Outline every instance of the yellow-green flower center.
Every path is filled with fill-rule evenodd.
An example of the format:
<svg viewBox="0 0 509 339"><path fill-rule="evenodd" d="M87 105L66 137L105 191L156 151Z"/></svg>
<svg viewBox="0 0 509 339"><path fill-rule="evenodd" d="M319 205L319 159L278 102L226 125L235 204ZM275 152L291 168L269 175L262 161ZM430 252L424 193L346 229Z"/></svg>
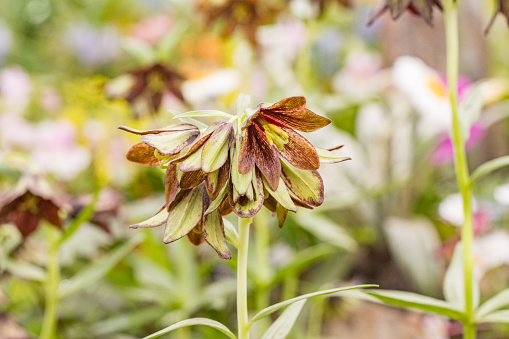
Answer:
<svg viewBox="0 0 509 339"><path fill-rule="evenodd" d="M271 145L275 144L277 147L280 152L289 141L289 138L287 133L282 129L278 126L273 124L267 123L263 123L262 126L264 130L266 136L270 144Z"/></svg>
<svg viewBox="0 0 509 339"><path fill-rule="evenodd" d="M165 85L165 83L162 74L161 74L157 72L153 72L148 75L147 83L150 90L156 93L160 93L164 91Z"/></svg>

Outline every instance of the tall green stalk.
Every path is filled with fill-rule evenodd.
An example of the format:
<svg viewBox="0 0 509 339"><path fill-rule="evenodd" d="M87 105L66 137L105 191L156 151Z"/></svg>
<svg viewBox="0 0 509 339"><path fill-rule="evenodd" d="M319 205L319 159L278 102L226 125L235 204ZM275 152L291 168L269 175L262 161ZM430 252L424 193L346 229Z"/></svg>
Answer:
<svg viewBox="0 0 509 339"><path fill-rule="evenodd" d="M45 309L43 323L41 333L39 339L51 339L55 337L54 333L56 328L57 322L58 289L60 282L60 268L58 255L60 242L59 231L56 230L50 225L47 230L49 247L49 258L47 270L47 275L45 283Z"/></svg>
<svg viewBox="0 0 509 339"><path fill-rule="evenodd" d="M238 331L238 339L249 339L249 332L250 328L249 323L247 301L247 262L248 256L249 234L249 229L252 219L250 218L242 218L238 217L239 233L238 251L237 268L237 309Z"/></svg>
<svg viewBox="0 0 509 339"><path fill-rule="evenodd" d="M447 78L452 115L452 138L454 149L454 159L456 175L458 184L462 198L464 214L464 222L461 229L461 236L463 248L464 285L465 299L465 312L468 318L464 323L464 339L472 339L476 338L476 326L474 316L473 293L473 255L472 251L473 233L473 229L471 201L471 186L465 150L465 139L463 135L458 113L458 95L457 91L458 85L459 44L458 33L458 19L457 2L454 0L444 0L443 5L446 34L447 60Z"/></svg>

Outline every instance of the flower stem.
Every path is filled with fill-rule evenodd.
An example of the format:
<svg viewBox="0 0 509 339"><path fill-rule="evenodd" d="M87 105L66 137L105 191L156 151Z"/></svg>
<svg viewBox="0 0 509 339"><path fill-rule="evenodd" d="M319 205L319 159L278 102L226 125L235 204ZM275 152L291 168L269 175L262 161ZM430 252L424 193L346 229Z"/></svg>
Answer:
<svg viewBox="0 0 509 339"><path fill-rule="evenodd" d="M249 331L250 329L248 316L247 297L247 263L249 239L249 229L252 219L250 218L242 218L238 217L239 233L239 240L237 264L237 308L238 330L238 339L249 339Z"/></svg>
<svg viewBox="0 0 509 339"><path fill-rule="evenodd" d="M50 339L55 337L54 333L56 328L57 320L58 291L60 280L60 270L58 254L59 251L60 239L58 231L53 229L53 227L48 226L47 234L48 232L49 250L49 258L47 270L47 277L45 283L45 310L42 328L40 336L40 339Z"/></svg>
<svg viewBox="0 0 509 339"><path fill-rule="evenodd" d="M268 220L268 214L266 210L261 210L254 219L256 264L257 277L256 281L255 308L259 310L264 309L269 306L270 302L269 289L269 285L271 277L271 272L269 264L269 252L270 238ZM261 319L257 322L257 328L263 332L265 330L271 325L268 317Z"/></svg>
<svg viewBox="0 0 509 339"><path fill-rule="evenodd" d="M465 139L463 135L458 113L458 96L457 91L459 59L458 19L457 2L454 0L445 0L443 4L445 23L447 55L447 78L452 115L452 138L454 149L454 161L457 180L463 202L464 221L461 231L461 235L463 250L464 285L465 299L465 312L468 318L464 323L464 339L475 339L476 335L476 326L474 317L473 294L473 255L472 251L473 233L472 211L471 204L471 186L465 149Z"/></svg>

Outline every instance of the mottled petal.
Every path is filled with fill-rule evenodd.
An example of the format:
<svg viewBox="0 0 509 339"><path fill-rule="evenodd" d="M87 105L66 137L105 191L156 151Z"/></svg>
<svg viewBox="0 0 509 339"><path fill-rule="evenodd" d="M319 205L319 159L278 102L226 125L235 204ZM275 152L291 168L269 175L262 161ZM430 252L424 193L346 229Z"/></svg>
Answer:
<svg viewBox="0 0 509 339"><path fill-rule="evenodd" d="M295 204L294 204L286 186L282 178L280 178L280 182L276 191L272 190L268 184L267 186L266 180L267 179L263 178L265 188L274 199L281 205L286 209L295 212L297 211Z"/></svg>
<svg viewBox="0 0 509 339"><path fill-rule="evenodd" d="M222 203L227 197L229 185L225 185L219 192L217 196L210 204L207 209L204 213L206 215L214 211L219 208Z"/></svg>
<svg viewBox="0 0 509 339"><path fill-rule="evenodd" d="M225 259L231 259L231 253L228 247L223 224L222 218L218 211L214 211L204 217L204 220L202 228L202 233L205 240L218 254L220 258Z"/></svg>
<svg viewBox="0 0 509 339"><path fill-rule="evenodd" d="M202 153L203 147L202 147L195 150L191 149L186 155L181 158L184 158L185 156L185 160L181 162L180 167L179 165L179 170L183 172L187 172L192 171L201 170L202 158ZM177 161L173 162L172 160L172 163L177 163Z"/></svg>
<svg viewBox="0 0 509 339"><path fill-rule="evenodd" d="M284 182L290 191L294 193L298 199L302 201L302 202L311 206L318 206L322 204L324 199L324 189L323 182L317 170L311 171L299 169L293 166L282 158L282 177Z"/></svg>
<svg viewBox="0 0 509 339"><path fill-rule="evenodd" d="M245 174L240 173L239 164L240 151L241 147L241 142L240 137L236 137L236 145L235 149L232 153L232 161L231 178L232 182L236 189L240 194L245 194L252 181L252 170ZM253 160L253 166L254 164L254 158Z"/></svg>
<svg viewBox="0 0 509 339"><path fill-rule="evenodd" d="M193 188L197 186L205 180L206 176L207 175L200 170L196 170L198 171L184 172L183 171L180 181L180 188L184 190L187 190Z"/></svg>
<svg viewBox="0 0 509 339"><path fill-rule="evenodd" d="M199 135L199 131L195 130L185 130L181 131L164 132L155 134L147 134L142 136L142 141L158 149L159 152L164 155L173 155L178 153L183 150L186 146L190 145Z"/></svg>
<svg viewBox="0 0 509 339"><path fill-rule="evenodd" d="M305 170L314 170L318 169L320 164L317 152L313 145L303 137L291 129L284 127L280 127L288 134L288 143L283 146L283 149L279 153L295 167Z"/></svg>
<svg viewBox="0 0 509 339"><path fill-rule="evenodd" d="M218 210L222 216L225 216L230 214L231 212L232 214L232 207L229 202L229 200L226 196L225 198L219 207Z"/></svg>
<svg viewBox="0 0 509 339"><path fill-rule="evenodd" d="M232 123L224 123L217 128L212 134L203 147L202 158L202 170L207 173L209 173L218 170L225 163L229 156L229 147L233 139L234 129Z"/></svg>
<svg viewBox="0 0 509 339"><path fill-rule="evenodd" d="M278 220L279 228L282 228L286 219L288 212L288 210L284 208L281 204L277 204L276 211L277 218Z"/></svg>
<svg viewBox="0 0 509 339"><path fill-rule="evenodd" d="M230 174L230 162L228 158L224 165L218 170L210 173L206 176L205 180L206 190L211 200L215 199L221 190L227 182Z"/></svg>
<svg viewBox="0 0 509 339"><path fill-rule="evenodd" d="M252 183L254 191L254 198L251 202L247 199L241 199L236 203L232 207L233 212L238 216L242 218L250 218L254 216L260 210L263 205L264 199L263 183L261 177L261 175L257 170L256 173L253 177Z"/></svg>
<svg viewBox="0 0 509 339"><path fill-rule="evenodd" d="M201 221L203 213L203 187L198 187L194 189L182 199L171 209L167 221L164 236L164 242L169 243L179 239L186 235Z"/></svg>
<svg viewBox="0 0 509 339"><path fill-rule="evenodd" d="M267 114L267 112L272 112L270 113L276 112L280 113L285 112L295 112L303 109L306 103L306 99L301 96L297 97L292 97L286 98L270 106L266 107L262 107L260 110L262 114Z"/></svg>
<svg viewBox="0 0 509 339"><path fill-rule="evenodd" d="M175 199L179 189L179 183L177 177L177 166L174 164L169 164L166 170L165 179L165 196L166 202L167 204L171 204Z"/></svg>
<svg viewBox="0 0 509 339"><path fill-rule="evenodd" d="M251 125L246 129L244 138L241 145L239 154L238 167L240 174L245 174L252 173L256 161L256 157L255 150L257 149L255 143L257 142L255 136L254 126Z"/></svg>
<svg viewBox="0 0 509 339"><path fill-rule="evenodd" d="M147 166L160 166L163 161L155 157L154 152L157 149L143 142L141 142L131 147L126 156L129 161L141 164Z"/></svg>
<svg viewBox="0 0 509 339"><path fill-rule="evenodd" d="M251 126L255 133L253 134L256 141L254 143L254 149L256 160L256 166L265 177L273 190L278 189L277 188L281 174L281 165L275 147L269 144L264 132L258 125L254 124Z"/></svg>
<svg viewBox="0 0 509 339"><path fill-rule="evenodd" d="M326 126L331 123L331 120L314 113L306 108L304 108L299 111L291 112L281 112L283 113L275 112L265 113L264 118L270 123L281 126L285 126L294 129L304 132L310 132L315 131Z"/></svg>

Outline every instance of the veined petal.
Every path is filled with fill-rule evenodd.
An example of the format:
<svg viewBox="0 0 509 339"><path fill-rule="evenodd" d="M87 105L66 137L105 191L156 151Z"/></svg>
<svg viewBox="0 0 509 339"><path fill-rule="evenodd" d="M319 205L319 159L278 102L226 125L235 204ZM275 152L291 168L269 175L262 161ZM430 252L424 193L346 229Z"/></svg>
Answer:
<svg viewBox="0 0 509 339"><path fill-rule="evenodd" d="M278 221L279 227L280 228L282 228L286 219L288 212L288 210L284 208L281 204L278 203L276 209L276 213Z"/></svg>
<svg viewBox="0 0 509 339"><path fill-rule="evenodd" d="M124 126L120 126L117 128L134 134L141 135L156 134L170 132L194 131L199 131L198 127L193 124L189 123L179 123L164 127L160 129L144 130L146 131L139 130Z"/></svg>
<svg viewBox="0 0 509 339"><path fill-rule="evenodd" d="M205 180L206 174L204 173L200 170L196 170L196 171L187 172L183 172L180 181L180 188L184 190L187 190L193 188L197 186Z"/></svg>
<svg viewBox="0 0 509 339"><path fill-rule="evenodd" d="M258 125L254 124L247 129L251 129L254 131L252 139L254 139L254 153L252 156L256 156L256 166L266 178L271 188L275 190L277 188L281 174L281 165L275 147L270 145L262 129Z"/></svg>
<svg viewBox="0 0 509 339"><path fill-rule="evenodd" d="M142 222L130 226L128 227L134 229L141 228L146 228L157 227L162 225L167 221L169 214L168 209L166 204L157 214L150 218Z"/></svg>
<svg viewBox="0 0 509 339"><path fill-rule="evenodd" d="M254 191L254 199L250 201L246 198L244 199L239 199L239 201L232 206L233 212L238 216L242 218L250 218L254 216L260 210L263 205L264 199L263 183L260 175L258 171L255 172L257 173L253 175L252 183Z"/></svg>
<svg viewBox="0 0 509 339"><path fill-rule="evenodd" d="M387 5L390 9L391 15L394 20L396 19L405 11L412 1L413 0L387 0Z"/></svg>
<svg viewBox="0 0 509 339"><path fill-rule="evenodd" d="M239 154L238 166L240 174L247 174L252 173L256 160L256 155L255 150L257 149L255 144L256 142L254 126L249 126L246 130L240 149Z"/></svg>
<svg viewBox="0 0 509 339"><path fill-rule="evenodd" d="M326 126L331 123L331 120L320 115L316 114L308 109L304 108L298 111L288 112L274 112L266 113L262 116L269 122L277 125L284 126L304 132L310 132L315 131Z"/></svg>
<svg viewBox="0 0 509 339"><path fill-rule="evenodd" d="M165 179L165 196L166 202L167 204L171 204L175 199L179 189L179 183L177 177L177 169L175 164L169 164L166 170Z"/></svg>
<svg viewBox="0 0 509 339"><path fill-rule="evenodd" d="M201 170L201 161L202 151L203 147L202 147L195 150L191 149L184 157L186 157L184 161L181 162L179 169L183 172L187 172L192 171Z"/></svg>
<svg viewBox="0 0 509 339"><path fill-rule="evenodd" d="M218 170L210 173L206 175L205 182L205 186L210 199L215 199L223 187L224 187L228 180L230 175L230 162L229 157L224 165Z"/></svg>
<svg viewBox="0 0 509 339"><path fill-rule="evenodd" d="M225 259L231 259L231 253L228 247L224 229L224 226L222 218L218 211L214 211L204 217L202 228L202 233L205 240L218 254L220 258Z"/></svg>
<svg viewBox="0 0 509 339"><path fill-rule="evenodd" d="M185 130L177 131L165 132L154 134L147 134L142 136L142 141L158 149L159 152L164 155L173 155L178 153L184 149L185 147L189 145L199 136L200 132L196 129L197 130L191 129L193 130Z"/></svg>
<svg viewBox="0 0 509 339"><path fill-rule="evenodd" d="M204 192L203 187L196 187L173 207L170 212L167 221L164 236L164 242L169 243L179 239L186 235L201 221L203 213L203 198Z"/></svg>
<svg viewBox="0 0 509 339"><path fill-rule="evenodd" d="M203 147L202 156L202 170L207 173L209 173L218 170L225 163L229 156L229 146L232 141L234 132L233 124L229 123L224 123L217 128L212 134Z"/></svg>
<svg viewBox="0 0 509 339"><path fill-rule="evenodd" d="M315 170L319 168L320 162L316 149L309 141L296 132L289 128L281 127L288 135L288 143L284 145L282 150L278 152L294 166L300 169L307 170Z"/></svg>
<svg viewBox="0 0 509 339"><path fill-rule="evenodd" d="M303 109L306 103L306 99L301 96L296 97L292 97L286 98L270 106L260 108L262 115L269 111L271 112L294 112Z"/></svg>
<svg viewBox="0 0 509 339"><path fill-rule="evenodd" d="M129 161L141 164L147 166L158 166L162 164L162 160L155 157L154 152L156 148L153 147L143 142L141 142L131 147L126 156Z"/></svg>
<svg viewBox="0 0 509 339"><path fill-rule="evenodd" d="M198 246L202 244L205 240L204 241L203 235L201 230L202 228L202 222L201 222L191 230L187 235L189 240L193 245Z"/></svg>
<svg viewBox="0 0 509 339"><path fill-rule="evenodd" d="M281 177L280 180L277 190L272 190L269 185L268 186L265 178L263 178L265 188L274 199L281 205L286 209L295 212L298 210L292 200L287 188Z"/></svg>
<svg viewBox="0 0 509 339"><path fill-rule="evenodd" d="M220 205L218 209L219 213L223 216L230 215L228 214L232 213L232 207L229 202L229 200L226 196L223 201Z"/></svg>
<svg viewBox="0 0 509 339"><path fill-rule="evenodd" d="M245 194L252 180L252 170L245 174L240 173L239 166L239 160L241 145L240 137L237 137L235 142L236 146L232 154L232 160L231 179L233 184L237 191L241 194ZM253 163L254 166L254 160Z"/></svg>
<svg viewBox="0 0 509 339"><path fill-rule="evenodd" d="M316 150L321 164L330 164L342 162L344 161L351 160L351 158L347 157L342 157L328 150L316 147L315 148Z"/></svg>
<svg viewBox="0 0 509 339"><path fill-rule="evenodd" d="M194 142L188 151L183 155L181 155L170 162L175 163L180 163L186 160L193 155L198 152L200 155L200 162L201 160L201 153L203 144L208 140L212 133L209 133ZM200 167L201 169L201 165L200 163Z"/></svg>
<svg viewBox="0 0 509 339"><path fill-rule="evenodd" d="M282 177L284 182L290 191L294 193L298 199L302 201L302 202L311 206L318 206L322 204L324 199L324 188L322 179L316 170L311 171L299 169L293 166L288 162L282 158Z"/></svg>
<svg viewBox="0 0 509 339"><path fill-rule="evenodd" d="M222 203L227 197L228 191L228 186L230 185L225 185L220 191L216 198L211 202L207 209L204 213L205 215L209 214L219 208Z"/></svg>

